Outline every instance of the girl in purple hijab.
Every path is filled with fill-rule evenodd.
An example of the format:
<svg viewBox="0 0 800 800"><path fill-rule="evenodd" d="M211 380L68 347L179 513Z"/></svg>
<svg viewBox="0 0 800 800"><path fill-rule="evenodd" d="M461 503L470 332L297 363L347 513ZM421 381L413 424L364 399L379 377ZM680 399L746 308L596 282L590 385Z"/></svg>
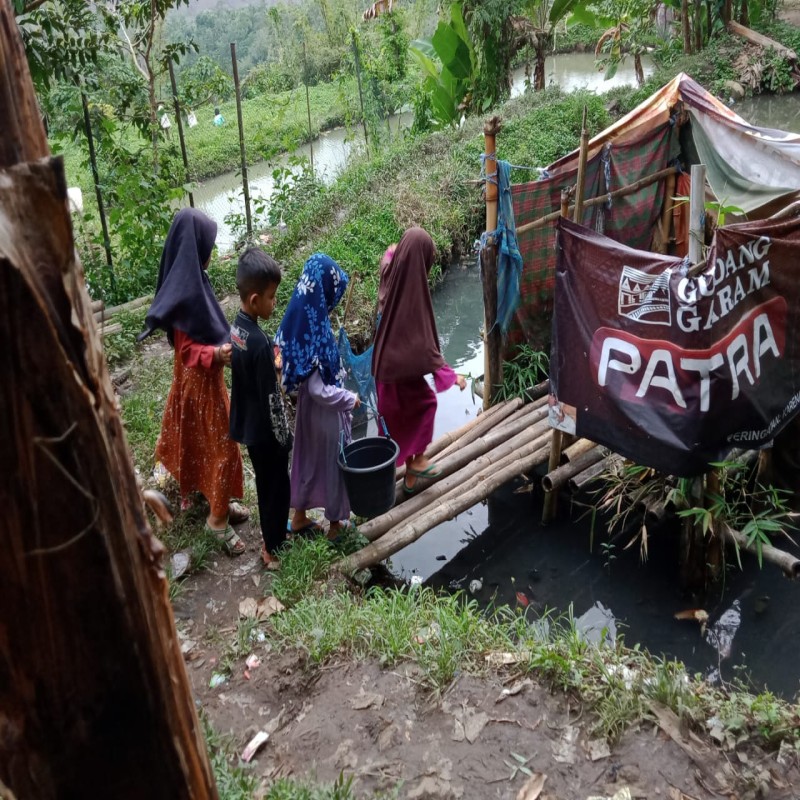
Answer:
<svg viewBox="0 0 800 800"><path fill-rule="evenodd" d="M409 228L400 240L391 260L391 266L382 277L383 298L381 320L376 333L373 356L373 371L376 381L379 412L384 418L391 436L399 445L398 465L405 463L407 468L403 491L410 495L416 491L418 477L432 478L439 474L437 466L423 455L432 438L437 399L425 376L432 373L436 392L442 392L457 383L462 390L466 387L465 377L457 375L445 362L441 354L428 283L429 272L434 262L435 246L429 234L421 228Z"/></svg>

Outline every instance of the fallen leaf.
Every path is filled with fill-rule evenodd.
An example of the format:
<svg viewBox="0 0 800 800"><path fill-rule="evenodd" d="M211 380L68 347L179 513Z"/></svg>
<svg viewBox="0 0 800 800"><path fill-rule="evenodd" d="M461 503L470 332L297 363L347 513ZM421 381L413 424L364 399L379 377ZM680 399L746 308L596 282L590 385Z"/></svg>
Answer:
<svg viewBox="0 0 800 800"><path fill-rule="evenodd" d="M249 742L242 753L241 757L242 761L247 762L251 761L257 751L269 738L269 734L265 731L261 730Z"/></svg>
<svg viewBox="0 0 800 800"><path fill-rule="evenodd" d="M503 689L495 702L500 703L508 697L517 695L525 688L533 685L532 679L528 678L516 682L511 686Z"/></svg>
<svg viewBox="0 0 800 800"><path fill-rule="evenodd" d="M485 660L489 666L497 667L516 664L529 659L530 655L530 651L510 652L503 652L495 651L489 653L485 656Z"/></svg>
<svg viewBox="0 0 800 800"><path fill-rule="evenodd" d="M516 800L537 800L540 796L548 775L541 773L534 773L524 785L520 789L516 796Z"/></svg>
<svg viewBox="0 0 800 800"><path fill-rule="evenodd" d="M257 616L260 618L265 617L269 617L286 609L285 606L274 596L271 595L259 601L258 606L258 612Z"/></svg>
<svg viewBox="0 0 800 800"><path fill-rule="evenodd" d="M258 604L255 598L249 597L239 602L239 616L246 619L256 617L258 609Z"/></svg>
<svg viewBox="0 0 800 800"><path fill-rule="evenodd" d="M603 758L607 758L611 756L611 752L607 742L603 739L597 739L588 741L587 748L590 758L593 762Z"/></svg>
<svg viewBox="0 0 800 800"><path fill-rule="evenodd" d="M576 760L576 744L579 734L579 730L576 726L568 725L563 728L560 740L552 743L553 755L554 760L561 763L574 764Z"/></svg>
<svg viewBox="0 0 800 800"><path fill-rule="evenodd" d="M529 601L527 597L524 592L516 591L516 597L517 603L524 608L529 605Z"/></svg>

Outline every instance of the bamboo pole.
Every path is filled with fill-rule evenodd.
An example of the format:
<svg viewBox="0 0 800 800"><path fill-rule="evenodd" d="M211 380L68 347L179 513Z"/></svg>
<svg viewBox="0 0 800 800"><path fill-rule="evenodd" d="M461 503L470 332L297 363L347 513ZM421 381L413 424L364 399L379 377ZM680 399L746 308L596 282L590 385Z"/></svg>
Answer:
<svg viewBox="0 0 800 800"><path fill-rule="evenodd" d="M515 401L510 401L515 404L510 414L508 408L504 411L488 420L485 426L477 427L444 449L439 455L440 459L449 456L455 451L469 444L482 435L490 428L502 428L519 414L530 413L532 409L537 409L544 405L543 401L539 400L524 406L522 404L522 400L518 406Z"/></svg>
<svg viewBox="0 0 800 800"><path fill-rule="evenodd" d="M485 154L484 167L486 175L485 189L486 205L486 229L487 235L485 245L481 250L481 271L484 305L484 388L483 406L486 411L494 402L498 389L502 384L502 343L501 332L497 324L497 244L492 234L497 229L498 213L498 174L496 152L496 138L501 129L500 119L495 116L485 121L484 126Z"/></svg>
<svg viewBox="0 0 800 800"><path fill-rule="evenodd" d="M676 181L676 174L674 172L666 177L665 196L660 225L660 237L661 239L659 252L665 254L669 251L670 235L674 204L674 196Z"/></svg>
<svg viewBox="0 0 800 800"><path fill-rule="evenodd" d="M112 291L116 289L116 282L108 227L100 181L93 135L87 97L85 93L81 90L81 99L91 167L95 192L103 238L103 243Z"/></svg>
<svg viewBox="0 0 800 800"><path fill-rule="evenodd" d="M172 615L161 559L164 549L151 532L143 506L72 234L62 159L50 156L22 43L10 0L0 0L0 220L0 341L0 452L6 467L0 486L0 551L0 769L0 793L40 800L101 795L119 800L186 798L209 800L218 797ZM35 347L19 332L36 331Z"/></svg>
<svg viewBox="0 0 800 800"><path fill-rule="evenodd" d="M585 176L588 157L589 133L587 127L587 106L584 104L582 119L582 127L579 152L578 171L577 169L575 203L573 220L582 225L585 194Z"/></svg>
<svg viewBox="0 0 800 800"><path fill-rule="evenodd" d="M759 552L763 560L779 566L787 577L796 580L800 578L800 559L771 545L763 544L760 548L744 534L731 528L724 523L719 527L725 540L737 547L757 556Z"/></svg>
<svg viewBox="0 0 800 800"><path fill-rule="evenodd" d="M569 462L574 460L582 454L591 450L597 446L595 442L587 439L579 439L563 451L563 457Z"/></svg>
<svg viewBox="0 0 800 800"><path fill-rule="evenodd" d="M185 179L188 184L190 178L189 165L179 101L177 87L172 59L168 58L168 67L172 91L181 152L185 173ZM194 208L194 199L192 191L188 190L189 206Z"/></svg>
<svg viewBox="0 0 800 800"><path fill-rule="evenodd" d="M533 443L533 450L539 449L548 443L548 431L540 429L536 430L524 430L492 449L482 452L476 451L459 468L446 477L409 498L405 503L394 507L387 512L365 523L358 528L359 533L371 541L376 539L397 525L401 524L433 505L443 496L454 489L466 490L472 480L488 468L504 464L512 456L518 456Z"/></svg>
<svg viewBox="0 0 800 800"><path fill-rule="evenodd" d="M437 461L440 471L439 475L432 479L419 477L414 487L433 485L469 464L470 460L487 452L523 431L535 436L548 431L549 423L545 418L547 410L542 415L538 409L531 414L526 408L517 414L525 414L525 416L516 415L503 425L490 431L484 436L463 447L460 447L446 458ZM395 504L400 506L409 498L403 489L403 482L399 481L396 486Z"/></svg>
<svg viewBox="0 0 800 800"><path fill-rule="evenodd" d="M483 411L464 425L459 428L444 434L428 446L425 452L425 458L432 459L446 450L463 436L469 433L476 428L483 430L489 427L493 418L504 419L519 407L518 398L513 400L501 403L484 412ZM402 480L406 472L405 463L396 469L396 480ZM509 409L509 404L513 404L513 408ZM498 417L499 412L503 415Z"/></svg>
<svg viewBox="0 0 800 800"><path fill-rule="evenodd" d="M655 173L650 176L646 176L627 186L606 194L584 201L583 206L584 208L606 203L609 199L613 200L622 197L627 196L671 175L675 175L677 171L675 167L669 167ZM538 219L517 227L517 235L542 227L564 215L560 209ZM574 205L569 207L574 209Z"/></svg>
<svg viewBox="0 0 800 800"><path fill-rule="evenodd" d="M594 481L604 473L613 470L616 466L624 461L623 457L613 452L601 461L585 469L570 479L569 484L570 489L574 491L578 491Z"/></svg>
<svg viewBox="0 0 800 800"><path fill-rule="evenodd" d="M523 455L519 451L511 455L501 468L494 464L491 474L478 473L465 485L458 486L439 499L435 506L416 516L355 553L337 562L334 566L347 574L382 561L419 538L432 528L466 510L487 497L498 488L522 473L529 471L546 460L550 447L546 443L542 448Z"/></svg>
<svg viewBox="0 0 800 800"><path fill-rule="evenodd" d="M584 453L573 460L560 466L556 469L547 473L542 479L542 487L546 493L553 493L559 491L572 477L576 476L586 469L598 463L602 462L605 456L605 450L597 445L595 448Z"/></svg>
<svg viewBox="0 0 800 800"><path fill-rule="evenodd" d="M247 165L243 121L241 103L241 95L236 52L236 44L231 41L230 46L236 103L242 175L243 194L245 205L246 226L248 239L252 238L253 233Z"/></svg>

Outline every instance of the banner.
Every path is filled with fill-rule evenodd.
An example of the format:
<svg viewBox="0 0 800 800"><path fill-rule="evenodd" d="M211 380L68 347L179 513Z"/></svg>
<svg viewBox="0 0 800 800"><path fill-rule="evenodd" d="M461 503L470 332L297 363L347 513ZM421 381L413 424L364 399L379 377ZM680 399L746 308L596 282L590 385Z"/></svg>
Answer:
<svg viewBox="0 0 800 800"><path fill-rule="evenodd" d="M558 222L556 282L551 361L551 425L604 445L639 464L682 477L705 472L709 462L722 460L732 448L756 449L770 442L800 410L800 217L779 221L758 221L718 229L705 266L690 270L685 260L630 248L563 218Z"/></svg>

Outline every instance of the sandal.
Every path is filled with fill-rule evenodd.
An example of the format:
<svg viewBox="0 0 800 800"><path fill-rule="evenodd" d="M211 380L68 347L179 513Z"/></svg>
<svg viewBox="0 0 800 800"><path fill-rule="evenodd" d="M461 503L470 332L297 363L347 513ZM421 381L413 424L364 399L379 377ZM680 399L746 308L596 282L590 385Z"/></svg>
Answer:
<svg viewBox="0 0 800 800"><path fill-rule="evenodd" d="M431 478L437 477L441 475L441 470L438 464L430 463L424 470L417 470L407 467L407 472L411 475L418 477Z"/></svg>
<svg viewBox="0 0 800 800"><path fill-rule="evenodd" d="M222 530L212 529L206 522L205 531L212 533L221 545L223 550L230 556L237 556L243 554L246 549L246 544L238 535L231 525Z"/></svg>
<svg viewBox="0 0 800 800"><path fill-rule="evenodd" d="M291 519L287 523L287 534L302 536L306 537L312 535L320 534L324 532L323 527L316 522L312 521L298 529L293 529Z"/></svg>
<svg viewBox="0 0 800 800"><path fill-rule="evenodd" d="M228 510L229 524L236 525L246 522L250 516L250 510L244 505L238 502L233 501L229 503Z"/></svg>

